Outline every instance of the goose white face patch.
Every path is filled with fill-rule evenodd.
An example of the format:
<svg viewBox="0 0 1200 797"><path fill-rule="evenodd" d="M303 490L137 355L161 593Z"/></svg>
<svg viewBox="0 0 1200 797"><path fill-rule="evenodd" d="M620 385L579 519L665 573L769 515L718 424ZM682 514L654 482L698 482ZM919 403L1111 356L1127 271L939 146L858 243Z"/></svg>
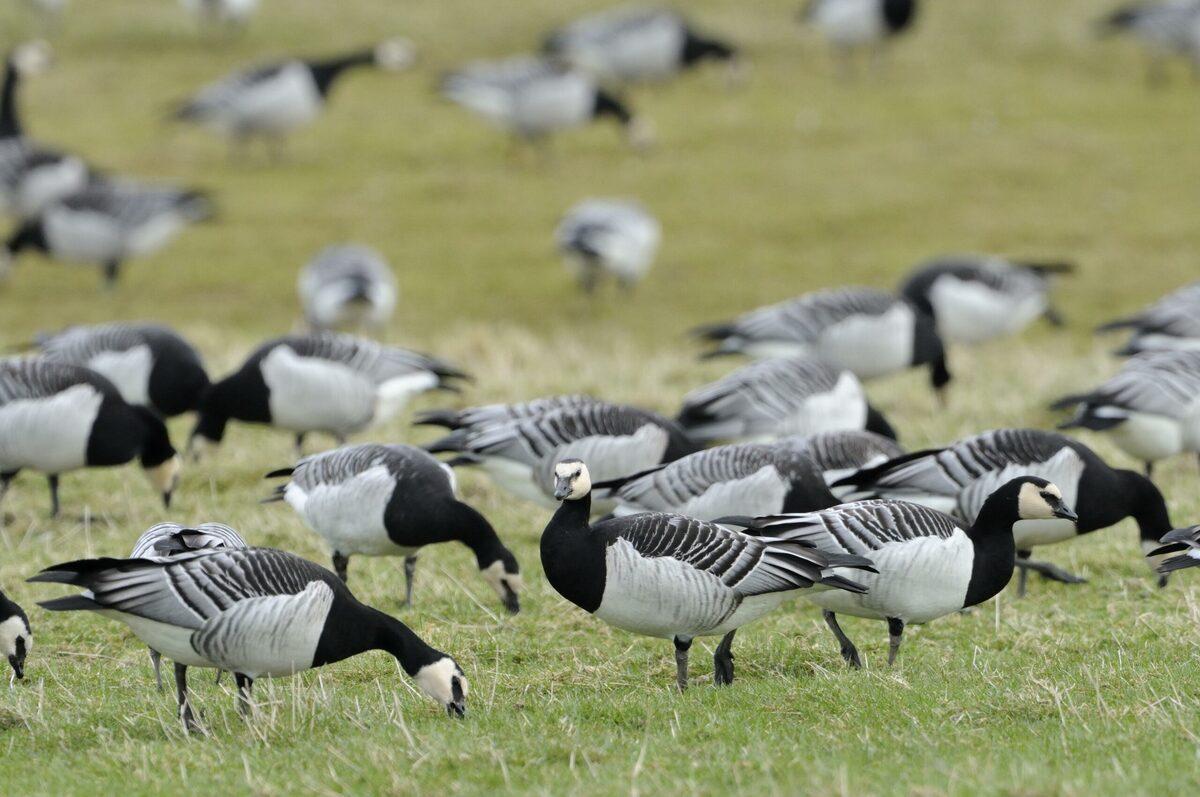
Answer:
<svg viewBox="0 0 1200 797"><path fill-rule="evenodd" d="M25 639L25 652L28 653L32 646L32 637L27 629L24 621L18 616L13 616L0 623L0 659L6 661L8 657L16 655L16 644L18 639Z"/></svg>
<svg viewBox="0 0 1200 797"><path fill-rule="evenodd" d="M505 586L514 594L519 595L523 586L523 582L521 574L507 574L504 568L504 562L498 560L480 571L482 577L493 589L501 600L505 600L507 596Z"/></svg>
<svg viewBox="0 0 1200 797"><path fill-rule="evenodd" d="M1018 513L1020 518L1024 520L1045 520L1055 517L1054 510L1043 496L1043 493L1054 496L1061 501L1062 495L1058 487L1053 484L1049 484L1042 488L1032 483L1028 482L1021 486L1018 498Z"/></svg>
<svg viewBox="0 0 1200 797"><path fill-rule="evenodd" d="M423 666L415 675L413 679L421 690L436 700L444 707L465 700L469 691L466 677L453 659L446 657L436 662Z"/></svg>
<svg viewBox="0 0 1200 797"><path fill-rule="evenodd" d="M560 481L566 481L571 491L564 496L564 500L577 500L589 494L592 487L590 474L585 464L577 460L568 460L557 464L554 470L556 483Z"/></svg>

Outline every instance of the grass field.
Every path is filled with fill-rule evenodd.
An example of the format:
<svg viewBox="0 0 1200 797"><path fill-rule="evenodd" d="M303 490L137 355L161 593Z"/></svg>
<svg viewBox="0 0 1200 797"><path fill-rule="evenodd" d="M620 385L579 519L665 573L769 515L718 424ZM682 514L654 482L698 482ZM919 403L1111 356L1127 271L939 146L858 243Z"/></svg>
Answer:
<svg viewBox="0 0 1200 797"><path fill-rule="evenodd" d="M79 151L111 171L202 186L214 192L221 214L153 258L129 264L118 291L103 293L95 272L25 257L0 297L0 345L70 323L153 317L173 324L202 348L214 376L228 371L261 340L295 325L294 273L314 251L335 239L363 239L387 254L397 270L403 296L389 340L438 353L476 374L465 403L580 391L672 412L684 392L717 376L731 363L697 364L686 328L815 287L851 283L891 286L914 261L943 251L982 250L1077 260L1081 270L1058 291L1068 329L1035 328L1018 340L952 353L952 406L939 412L920 372L869 385L912 449L1001 425L1051 426L1047 400L1109 374L1116 366L1089 326L1196 277L1199 93L1183 69L1161 90L1145 87L1141 54L1128 42L1097 40L1090 24L1111 5L1103 0L932 0L882 72L837 82L821 44L794 24L795 1L688 3L699 21L741 43L752 67L747 84L731 91L712 69L629 97L657 126L659 147L645 158L630 154L609 125L561 136L546 157L511 151L505 139L434 95L436 75L458 62L530 48L547 28L592 6L579 0L392 2L330 2L270 0L245 35L230 38L201 34L170 0L74 3L55 39L57 68L24 88L26 124L37 139ZM693 689L676 693L670 644L613 631L561 600L541 578L536 541L549 513L502 495L477 474L463 474L464 497L489 516L523 563L527 586L520 616L506 618L464 548L440 547L422 556L414 609L403 610L400 559L354 560L351 585L360 598L399 617L462 664L472 683L468 720L454 723L415 690L388 655L379 652L257 688L258 716L247 725L236 714L231 686L196 672L192 683L211 735L188 739L176 724L173 695L155 693L144 647L121 625L92 616L48 615L33 604L60 591L22 582L48 563L90 555L123 555L140 532L159 519L228 521L250 539L327 563L327 552L286 507L256 503L268 490L260 475L293 460L289 436L234 425L218 457L188 469L168 514L133 467L64 477L64 517L50 522L44 480L26 474L6 496L0 539L0 584L30 611L36 637L25 682L0 691L0 794L474 794L499 792L596 794L1105 795L1196 793L1200 716L1200 581L1187 571L1159 592L1140 561L1132 523L1045 552L1045 557L1090 577L1077 588L1035 581L1022 602L1009 590L977 611L910 630L897 667L887 669L885 625L850 619L845 626L869 660L865 672L847 672L815 608L800 601L739 634L736 684L720 691L711 685L711 639L693 648ZM333 53L397 33L413 38L422 57L408 74L355 74L336 90L331 114L292 140L287 162L229 161L222 142L160 121L170 102L233 67L287 53ZM551 246L551 229L566 206L586 195L635 195L661 217L666 236L657 268L635 296L586 301L568 280ZM1195 462L1183 460L1159 466L1176 525L1200 520ZM21 3L0 7L6 46L37 30ZM417 441L406 416L360 439ZM1088 439L1116 464L1133 465L1099 440ZM181 445L191 421L171 427Z"/></svg>

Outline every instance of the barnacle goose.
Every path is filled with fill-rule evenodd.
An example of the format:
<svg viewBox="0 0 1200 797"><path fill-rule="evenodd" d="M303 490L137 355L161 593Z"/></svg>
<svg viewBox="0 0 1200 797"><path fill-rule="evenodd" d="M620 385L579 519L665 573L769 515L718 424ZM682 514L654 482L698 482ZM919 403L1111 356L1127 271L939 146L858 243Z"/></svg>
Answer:
<svg viewBox="0 0 1200 797"><path fill-rule="evenodd" d="M1134 315L1114 320L1100 325L1096 329L1097 333L1130 329L1130 338L1118 354L1129 355L1151 351L1200 349L1200 282L1193 282L1167 295Z"/></svg>
<svg viewBox="0 0 1200 797"><path fill-rule="evenodd" d="M15 255L27 249L39 251L56 260L90 263L102 266L107 286L114 286L124 260L152 254L167 244L187 225L208 218L212 212L211 201L200 191L164 186L143 185L127 180L103 179L90 182L86 187L44 208L39 215L24 222L10 236L0 254L0 272L4 272Z"/></svg>
<svg viewBox="0 0 1200 797"><path fill-rule="evenodd" d="M899 293L921 310L934 317L939 334L945 343L976 344L1018 333L1039 317L1044 317L1054 325L1061 325L1061 318L1049 301L1050 275L1072 273L1075 267L1068 263L1032 262L1014 260L993 255L951 255L937 258L917 266L905 279Z"/></svg>
<svg viewBox="0 0 1200 797"><path fill-rule="evenodd" d="M231 527L215 522L186 527L174 522L164 522L151 527L138 538L129 556L133 559L156 557L169 557L193 551L223 548L248 548L245 540ZM176 663L175 668L176 685L181 713L186 711L186 666ZM151 647L149 651L158 690L162 691L161 654Z"/></svg>
<svg viewBox="0 0 1200 797"><path fill-rule="evenodd" d="M372 48L325 59L306 59L294 58L233 73L203 88L174 111L173 119L200 125L229 138L234 147L256 135L273 141L278 149L287 134L314 121L325 105L330 90L338 78L351 68L371 66L390 71L399 71L414 61L413 47L403 39L390 39Z"/></svg>
<svg viewBox="0 0 1200 797"><path fill-rule="evenodd" d="M424 546L458 540L473 551L482 576L512 614L518 613L522 582L519 565L483 514L457 499L454 472L422 449L406 445L367 444L341 448L302 459L295 467L274 471L267 478L288 476L291 480L275 489L273 500L283 500L330 545L334 570L346 582L350 555L378 556L399 555L405 556L406 606L411 606L413 582L418 553Z"/></svg>
<svg viewBox="0 0 1200 797"><path fill-rule="evenodd" d="M885 292L866 287L848 287L815 291L787 301L748 312L731 321L702 326L693 331L700 337L718 345L709 355L740 353L757 358L774 358L804 355L816 357L865 379L876 377L911 367L929 365L932 386L940 397L951 376L947 368L945 350L933 317L901 298Z"/></svg>
<svg viewBox="0 0 1200 797"><path fill-rule="evenodd" d="M586 293L592 294L601 275L610 274L622 288L628 291L647 274L653 263L661 237L661 225L637 202L608 199L593 199L581 202L570 209L558 225L555 236L558 247L565 257L568 268Z"/></svg>
<svg viewBox="0 0 1200 797"><path fill-rule="evenodd" d="M693 68L708 60L729 63L731 80L740 76L740 63L736 49L729 43L697 33L682 15L670 9L625 7L593 14L576 20L551 33L544 43L544 52L588 73L604 84L614 84L665 81L685 69Z"/></svg>
<svg viewBox="0 0 1200 797"><path fill-rule="evenodd" d="M1044 478L1061 487L1064 501L1079 513L1077 521L1021 521L1013 529L1020 571L1019 594L1024 595L1027 570L1033 570L1055 580L1071 583L1082 580L1048 563L1029 561L1033 548L1057 543L1112 526L1128 516L1137 521L1143 554L1148 551L1171 526L1163 496L1151 481L1135 471L1113 469L1085 445L1061 434L1034 429L1000 429L965 438L944 448L919 451L848 476L834 486L848 490L842 497L900 499L922 504L973 523L990 492L1014 477L1025 474Z"/></svg>
<svg viewBox="0 0 1200 797"><path fill-rule="evenodd" d="M311 335L291 336L268 341L256 349L236 372L213 384L201 402L199 418L191 437L190 450L197 455L222 441L228 420L267 424L296 433L297 448L307 433L319 431L334 435L343 444L348 435L395 416L412 397L433 389L456 389L451 382L467 375L445 362L417 353L345 334L326 332Z"/></svg>
<svg viewBox="0 0 1200 797"><path fill-rule="evenodd" d="M799 595L825 590L861 592L861 585L833 572L836 566L872 572L871 560L861 556L823 553L806 544L753 536L704 521L676 514L646 513L610 519L589 527L593 488L587 465L577 459L565 459L553 467L554 498L562 502L544 530L540 542L541 561L549 584L564 598L610 625L637 634L673 640L679 689L686 689L688 652L695 636L724 635L714 655L714 682L720 686L733 682L732 647L735 630Z"/></svg>
<svg viewBox="0 0 1200 797"><path fill-rule="evenodd" d="M9 686L16 680L24 678L26 658L33 645L33 636L27 615L18 604L11 600L0 589L0 656L5 656L13 671Z"/></svg>
<svg viewBox="0 0 1200 797"><path fill-rule="evenodd" d="M677 416L677 422L695 440L705 442L720 440L754 442L768 441L784 436L846 429L855 430L866 428L894 438L896 433L881 413L869 405L858 378L851 372L806 355L750 363L714 382L688 393Z"/></svg>
<svg viewBox="0 0 1200 797"><path fill-rule="evenodd" d="M790 449L806 456L822 471L825 481L830 485L855 471L876 466L905 454L905 449L892 438L866 430L843 430L785 437L774 443L777 447Z"/></svg>
<svg viewBox="0 0 1200 797"><path fill-rule="evenodd" d="M638 473L694 452L698 448L676 424L654 413L635 407L604 402L594 402L576 407L560 409L520 421L462 428L425 446L430 453L451 452L457 455L449 463L453 465L479 465L503 488L517 497L554 507L552 474L555 464L565 458L587 458L600 482ZM610 497L595 501L597 511L609 512L616 504Z"/></svg>
<svg viewBox="0 0 1200 797"><path fill-rule="evenodd" d="M358 601L333 573L290 553L266 548L200 550L165 558L77 560L48 567L29 581L71 584L87 590L81 594L39 603L49 611L91 610L125 623L142 641L183 667L215 668L235 672L239 709L247 713L254 679L287 676L373 650L387 650L422 690L441 704L451 716L465 716L466 678L453 658L431 647L401 622ZM184 684L180 685L181 718L190 730L195 726Z"/></svg>
<svg viewBox="0 0 1200 797"><path fill-rule="evenodd" d="M1173 529L1161 538L1161 546L1148 552L1146 556L1159 560L1157 569L1164 579L1172 572L1182 569L1200 566L1200 525L1185 528ZM1168 554L1179 553L1182 555L1165 558Z"/></svg>
<svg viewBox="0 0 1200 797"><path fill-rule="evenodd" d="M1124 6L1116 9L1100 22L1102 32L1124 33L1139 39L1147 50L1150 58L1147 69L1147 82L1156 83L1165 78L1164 63L1169 56L1180 56L1190 59L1194 71L1200 75L1200 0L1158 0Z"/></svg>
<svg viewBox="0 0 1200 797"><path fill-rule="evenodd" d="M231 26L244 26L258 10L259 0L181 0L181 5L189 12L203 22L224 24Z"/></svg>
<svg viewBox="0 0 1200 797"><path fill-rule="evenodd" d="M365 245L348 243L329 246L324 249L301 270L298 281L298 292L305 319L310 327L315 330L365 326L377 332L385 327L395 308L397 297L396 278L391 268L379 253Z"/></svg>
<svg viewBox="0 0 1200 797"><path fill-rule="evenodd" d="M839 641L843 658L855 668L862 666L858 651L837 623L837 613L888 621L889 633L889 665L895 662L905 624L926 622L983 602L998 594L1010 582L1015 562L1014 526L1022 521L1077 520L1057 486L1039 477L1023 476L1005 482L986 499L971 525L928 507L897 500L873 500L850 503L813 513L765 517L746 521L757 533L812 545L821 551L870 557L878 572L855 576L865 588L856 594L835 591L805 596L823 608L826 622Z"/></svg>
<svg viewBox="0 0 1200 797"><path fill-rule="evenodd" d="M629 144L636 149L644 149L652 143L653 134L647 122L634 116L624 104L611 94L601 89L592 78L581 72L544 58L517 56L498 61L472 63L452 72L443 78L440 88L446 98L472 111L519 138L537 141L559 130L583 126L601 117L611 116L623 127Z"/></svg>
<svg viewBox="0 0 1200 797"><path fill-rule="evenodd" d="M161 324L149 323L111 323L89 326L69 327L59 332L40 335L35 339L42 358L49 361L68 363L88 367L111 380L127 403L148 407L168 418L196 409L202 396L209 386L209 380L198 352L175 331Z"/></svg>
<svg viewBox="0 0 1200 797"><path fill-rule="evenodd" d="M535 418L559 409L573 409L601 402L587 395L573 394L550 396L514 404L494 404L472 407L461 410L438 409L419 412L414 418L413 425L425 425L438 426L452 430L501 424Z"/></svg>
<svg viewBox="0 0 1200 797"><path fill-rule="evenodd" d="M21 469L31 469L47 474L51 496L51 516L57 516L59 509L58 486L60 473L82 468L120 465L138 457L150 481L168 506L178 478L180 463L162 420L148 408L128 404L109 380L94 371L79 366L31 359L11 358L0 361L0 498Z"/></svg>
<svg viewBox="0 0 1200 797"><path fill-rule="evenodd" d="M1200 453L1200 366L1200 351L1166 351L1141 354L1129 359L1120 371L1100 386L1089 392L1065 396L1052 404L1050 409L1061 410L1075 405L1075 416L1059 425L1059 429L1084 428L1107 433L1119 448L1144 463L1147 476L1151 475L1154 461L1187 451Z"/></svg>
<svg viewBox="0 0 1200 797"><path fill-rule="evenodd" d="M694 453L642 473L592 485L599 494L609 490L617 502L613 515L622 516L644 512L666 512L706 520L732 515L758 515L812 511L838 504L814 463L804 455L778 447L760 444L738 444L717 447Z"/></svg>
<svg viewBox="0 0 1200 797"><path fill-rule="evenodd" d="M912 27L918 8L917 0L809 0L801 12L801 20L814 26L827 41L845 69L853 50L865 48L879 48L888 40Z"/></svg>

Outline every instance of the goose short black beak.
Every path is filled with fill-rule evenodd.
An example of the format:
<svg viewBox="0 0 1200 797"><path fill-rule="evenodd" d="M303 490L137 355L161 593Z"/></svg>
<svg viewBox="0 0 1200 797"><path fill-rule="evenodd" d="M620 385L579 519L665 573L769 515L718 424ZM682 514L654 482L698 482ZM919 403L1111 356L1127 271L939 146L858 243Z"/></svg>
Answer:
<svg viewBox="0 0 1200 797"><path fill-rule="evenodd" d="M1058 506L1053 509L1053 513L1054 517L1067 520L1073 522L1077 522L1079 518L1077 514L1065 505L1060 503Z"/></svg>
<svg viewBox="0 0 1200 797"><path fill-rule="evenodd" d="M170 509L173 492L169 491L162 492L162 497L164 508Z"/></svg>
<svg viewBox="0 0 1200 797"><path fill-rule="evenodd" d="M503 603L505 610L511 614L518 614L520 610L519 596L510 589L506 587Z"/></svg>
<svg viewBox="0 0 1200 797"><path fill-rule="evenodd" d="M554 494L555 499L561 501L565 499L571 492L571 487L570 483L564 480L560 480L556 482Z"/></svg>
<svg viewBox="0 0 1200 797"><path fill-rule="evenodd" d="M14 675L17 680L24 680L24 662L16 659L16 657L9 657L9 662L14 672Z"/></svg>
<svg viewBox="0 0 1200 797"><path fill-rule="evenodd" d="M464 702L460 701L453 701L447 704L447 712L450 717L460 719L464 719L466 715L466 708Z"/></svg>

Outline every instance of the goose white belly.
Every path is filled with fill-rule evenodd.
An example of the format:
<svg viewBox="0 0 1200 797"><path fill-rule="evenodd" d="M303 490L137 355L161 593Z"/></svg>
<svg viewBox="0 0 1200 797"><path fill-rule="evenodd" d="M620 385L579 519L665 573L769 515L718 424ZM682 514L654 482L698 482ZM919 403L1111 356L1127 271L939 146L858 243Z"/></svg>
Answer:
<svg viewBox="0 0 1200 797"><path fill-rule="evenodd" d="M962 609L972 572L975 547L960 528L951 538L925 537L907 541L889 543L866 554L879 570L878 574L838 568L837 573L868 588L866 594L855 594L841 590L830 590L809 594L809 599L825 609L840 613L869 618L899 617L907 622L922 623Z"/></svg>
<svg viewBox="0 0 1200 797"><path fill-rule="evenodd" d="M47 398L16 400L0 406L0 472L28 468L51 474L56 474L84 467L87 462L87 449L92 426L104 397L90 385L83 384L74 386Z"/></svg>
<svg viewBox="0 0 1200 797"><path fill-rule="evenodd" d="M48 209L42 218L43 231L51 254L56 258L69 261L92 263L102 263L113 260L123 259L125 255L125 238L124 231L111 216L93 211L70 209L61 205Z"/></svg>
<svg viewBox="0 0 1200 797"><path fill-rule="evenodd" d="M139 345L123 351L102 351L90 358L85 365L106 377L114 384L124 400L133 405L148 406L150 402L148 394L150 376L153 364L151 352L147 345Z"/></svg>
<svg viewBox="0 0 1200 797"><path fill-rule="evenodd" d="M637 81L661 81L677 72L684 43L682 29L675 24L665 25L659 24L628 33L618 38L607 51L599 54L596 60L603 67L608 67L597 76L607 79Z"/></svg>
<svg viewBox="0 0 1200 797"><path fill-rule="evenodd" d="M1014 539L1018 550L1026 550L1033 547L1054 544L1075 538L1078 534L1076 523L1063 519L1049 519L1047 520L1018 520L1013 527ZM1074 502L1068 502L1064 499L1068 506L1074 506Z"/></svg>
<svg viewBox="0 0 1200 797"><path fill-rule="evenodd" d="M851 316L822 330L815 351L820 358L845 369L864 379L880 376L908 368L913 358L914 314L907 305L897 304L884 313L876 316L861 315Z"/></svg>
<svg viewBox="0 0 1200 797"><path fill-rule="evenodd" d="M192 644L194 629L156 621L118 610L106 609L96 613L123 622L142 641L166 658L176 663L191 667L215 668L218 666L196 651Z"/></svg>
<svg viewBox="0 0 1200 797"><path fill-rule="evenodd" d="M1114 443L1129 455L1141 461L1151 462L1178 454L1184 450L1183 428L1179 420L1165 416L1131 411L1126 414L1126 420L1107 430Z"/></svg>
<svg viewBox="0 0 1200 797"><path fill-rule="evenodd" d="M384 521L384 514L395 488L395 481L385 465L379 465L337 484L317 484L307 491L294 482L288 484L285 491L285 499L310 527L326 541L332 551L345 555L381 556L411 553L414 549L400 548L389 539Z"/></svg>
<svg viewBox="0 0 1200 797"><path fill-rule="evenodd" d="M285 133L310 123L318 116L321 108L321 99L308 68L298 63L286 66L274 77L243 90L207 120L211 126L225 133L253 132L262 133Z"/></svg>
<svg viewBox="0 0 1200 797"><path fill-rule="evenodd" d="M370 422L374 424L383 423L396 415L416 396L438 386L439 380L437 375L429 371L417 371L412 373L386 380L376 388L373 415Z"/></svg>
<svg viewBox="0 0 1200 797"><path fill-rule="evenodd" d="M776 433L780 436L798 434L814 434L827 431L856 430L864 428L867 418L867 403L858 379L852 373L846 372L840 375L837 383L832 391L811 396L783 421Z"/></svg>
<svg viewBox="0 0 1200 797"><path fill-rule="evenodd" d="M821 0L816 8L814 22L833 44L846 47L865 45L882 39L886 33L881 11L882 0Z"/></svg>
<svg viewBox="0 0 1200 797"><path fill-rule="evenodd" d="M1044 294L1033 292L1017 295L1001 292L977 281L960 279L947 275L937 279L931 287L930 296L939 332L947 341L960 343L973 344L1014 334L1022 330L1045 312L1048 303Z"/></svg>
<svg viewBox="0 0 1200 797"><path fill-rule="evenodd" d="M337 434L347 434L363 428L372 421L376 408L376 388L371 382L349 367L328 360L300 356L287 346L277 346L260 363L261 373L269 391L269 405L273 425L296 432L325 431Z"/></svg>
<svg viewBox="0 0 1200 797"><path fill-rule="evenodd" d="M180 211L175 209L164 209L141 222L127 231L125 249L128 256L143 256L151 254L162 248L174 238L186 226L186 221Z"/></svg>
<svg viewBox="0 0 1200 797"><path fill-rule="evenodd" d="M513 98L511 123L519 131L528 135L544 134L559 129L580 126L591 119L595 100L595 89L588 81L575 74L568 74L543 79L523 88Z"/></svg>
<svg viewBox="0 0 1200 797"><path fill-rule="evenodd" d="M15 211L23 217L28 218L35 216L52 203L84 187L88 179L88 170L83 161L78 158L67 156L58 160L40 165L29 169L22 175L15 202Z"/></svg>

